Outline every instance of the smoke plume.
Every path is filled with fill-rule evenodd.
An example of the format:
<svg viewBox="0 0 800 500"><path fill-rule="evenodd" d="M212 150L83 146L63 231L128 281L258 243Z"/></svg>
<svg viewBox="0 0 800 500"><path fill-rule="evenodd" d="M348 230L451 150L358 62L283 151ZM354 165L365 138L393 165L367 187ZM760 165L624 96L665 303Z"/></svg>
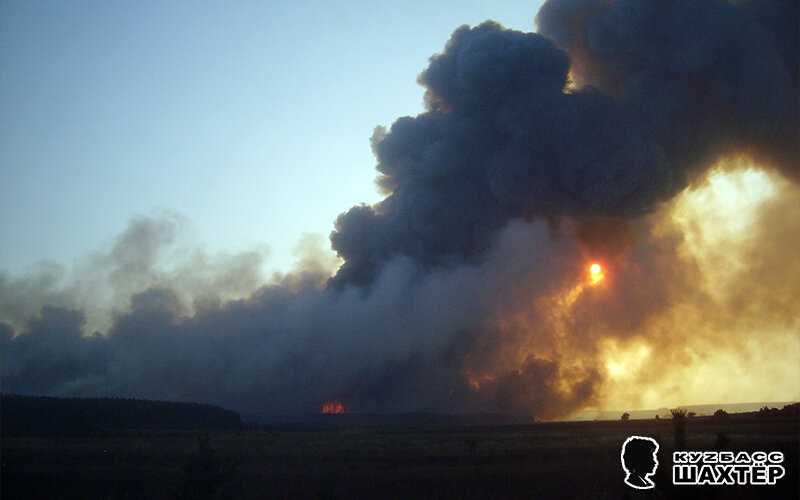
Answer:
<svg viewBox="0 0 800 500"><path fill-rule="evenodd" d="M296 271L265 282L258 276L259 253L215 257L179 244L171 218L136 219L108 252L94 256L91 277L63 287L54 268L17 280L1 275L0 328L3 391L31 394L104 395L210 402L240 410L281 413L317 411L333 398L352 411L498 411L552 418L597 405L657 406L694 403L704 382L734 368L749 374L743 380L713 385L715 399L739 398L743 387L760 399L800 396L795 360L800 352L800 262L792 236L800 231L798 29L798 2L648 1L552 0L537 14L538 33L512 32L493 22L458 28L420 76L427 111L375 130L372 140L383 201L354 207L337 217L330 243L343 262L336 273L308 239ZM721 209L732 201L714 195L725 182L736 184L738 212L724 218ZM194 257L166 271L153 263L169 255ZM698 213L740 222L726 234L722 222L708 227ZM106 290L105 315L92 312L91 295ZM599 262L604 275L592 278L586 268ZM713 257L724 246L724 260Z"/></svg>

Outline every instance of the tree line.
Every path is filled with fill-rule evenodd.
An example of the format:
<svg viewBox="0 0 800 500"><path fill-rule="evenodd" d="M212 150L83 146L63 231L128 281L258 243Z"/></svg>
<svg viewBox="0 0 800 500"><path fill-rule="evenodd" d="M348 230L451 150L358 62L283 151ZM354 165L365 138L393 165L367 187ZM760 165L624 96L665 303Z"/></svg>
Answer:
<svg viewBox="0 0 800 500"><path fill-rule="evenodd" d="M238 413L215 406L206 404L114 398L67 398L15 395L1 395L0 400L0 410L3 436L16 435L87 434L110 429L205 429L238 428L243 425Z"/></svg>

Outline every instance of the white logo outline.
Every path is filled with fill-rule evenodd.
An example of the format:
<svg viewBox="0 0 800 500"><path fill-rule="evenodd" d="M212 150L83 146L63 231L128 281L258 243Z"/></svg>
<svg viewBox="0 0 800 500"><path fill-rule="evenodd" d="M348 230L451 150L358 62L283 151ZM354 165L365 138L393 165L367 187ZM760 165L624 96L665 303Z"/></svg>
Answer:
<svg viewBox="0 0 800 500"><path fill-rule="evenodd" d="M650 476L654 475L659 465L657 454L659 449L659 445L657 441L651 437L634 435L628 437L621 447L620 456L622 467L626 474L624 482L629 486L636 489L644 490L654 488L655 484ZM637 476L646 484L642 486L635 484L630 481L634 471L629 471L625 461L625 455L626 449L629 443L636 440L649 441L653 446L652 456L654 464L651 471Z"/></svg>

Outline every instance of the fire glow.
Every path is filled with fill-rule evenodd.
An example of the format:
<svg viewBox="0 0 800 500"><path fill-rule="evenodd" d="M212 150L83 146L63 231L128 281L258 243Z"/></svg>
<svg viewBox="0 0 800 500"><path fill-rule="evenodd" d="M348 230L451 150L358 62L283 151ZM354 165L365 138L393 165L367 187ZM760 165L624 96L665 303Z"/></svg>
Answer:
<svg viewBox="0 0 800 500"><path fill-rule="evenodd" d="M344 405L340 402L330 401L323 404L322 409L322 414L345 414L345 409Z"/></svg>

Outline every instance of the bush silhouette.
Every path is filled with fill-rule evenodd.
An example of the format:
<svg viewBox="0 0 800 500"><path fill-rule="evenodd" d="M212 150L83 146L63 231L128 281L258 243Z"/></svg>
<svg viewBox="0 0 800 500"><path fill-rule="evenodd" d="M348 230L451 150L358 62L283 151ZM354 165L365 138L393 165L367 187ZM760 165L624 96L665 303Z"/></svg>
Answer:
<svg viewBox="0 0 800 500"><path fill-rule="evenodd" d="M800 414L800 403L795 403L788 405L784 406L781 410L779 410L780 415L789 417L793 417L797 418Z"/></svg>
<svg viewBox="0 0 800 500"><path fill-rule="evenodd" d="M768 406L764 406L759 410L758 415L759 417L763 417L765 418L779 416L781 411L776 408L769 408Z"/></svg>
<svg viewBox="0 0 800 500"><path fill-rule="evenodd" d="M621 420L624 421L628 421L630 418L630 414L626 412L621 415Z"/></svg>

